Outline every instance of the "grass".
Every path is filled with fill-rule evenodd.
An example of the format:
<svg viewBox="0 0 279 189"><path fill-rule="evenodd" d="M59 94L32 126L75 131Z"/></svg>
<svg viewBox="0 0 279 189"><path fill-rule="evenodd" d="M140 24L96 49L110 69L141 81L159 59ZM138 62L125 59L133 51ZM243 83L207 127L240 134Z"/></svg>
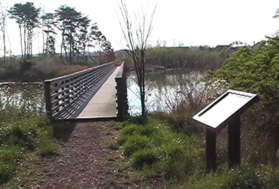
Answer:
<svg viewBox="0 0 279 189"><path fill-rule="evenodd" d="M173 188L178 188L205 189L203 188L212 189L260 189L264 188L269 189L277 189L279 185L279 171L273 167L267 165L258 167L256 167L249 165L245 165L241 167L234 169L225 169L215 173L208 174L198 177L192 178L192 181L182 185L178 186L177 185Z"/></svg>
<svg viewBox="0 0 279 189"><path fill-rule="evenodd" d="M0 149L0 184L6 182L13 174L16 168L16 164L22 157L22 152L21 148L13 146L1 146Z"/></svg>
<svg viewBox="0 0 279 189"><path fill-rule="evenodd" d="M134 119L123 123L120 132L121 133L118 139L118 143L124 154L129 159L131 166L136 169L141 170L142 174L149 177L159 175L169 179L180 179L193 173L199 166L203 166L201 159L203 151L200 142L197 137L179 133L173 130L165 123L151 116L146 124L142 125Z"/></svg>
<svg viewBox="0 0 279 189"><path fill-rule="evenodd" d="M52 129L48 120L44 117L34 113L28 112L29 113L24 112L14 109L15 110L10 109L9 111L6 111L0 114L0 175L0 184L7 182L14 174L19 164L24 160L24 156L29 153L37 152L43 156L56 154L58 149L58 145L54 142Z"/></svg>

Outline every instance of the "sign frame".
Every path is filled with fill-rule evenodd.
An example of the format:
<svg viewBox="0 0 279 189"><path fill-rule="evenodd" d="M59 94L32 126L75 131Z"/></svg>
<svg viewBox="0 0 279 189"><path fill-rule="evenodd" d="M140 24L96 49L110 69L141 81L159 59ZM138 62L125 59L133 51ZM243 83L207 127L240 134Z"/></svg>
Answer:
<svg viewBox="0 0 279 189"><path fill-rule="evenodd" d="M237 117L251 105L259 100L257 95L252 93L243 92L229 89L230 90L228 90L208 105L193 116L193 119L199 123L205 126L209 129L212 129L213 131L217 131L225 127L229 122ZM207 112L226 97L229 95L230 94L231 94L248 97L251 99L231 115L222 121L218 126L214 127L208 125L200 119L201 116Z"/></svg>

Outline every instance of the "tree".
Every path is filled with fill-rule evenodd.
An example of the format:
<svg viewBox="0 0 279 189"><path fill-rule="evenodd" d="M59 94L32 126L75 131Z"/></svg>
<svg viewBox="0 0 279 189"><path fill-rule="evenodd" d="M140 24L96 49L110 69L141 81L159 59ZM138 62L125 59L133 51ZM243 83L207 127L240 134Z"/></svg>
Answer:
<svg viewBox="0 0 279 189"><path fill-rule="evenodd" d="M6 49L6 22L7 14L6 9L4 9L1 5L0 3L0 32L2 33L3 47L3 61L5 64L6 60L6 52L7 54Z"/></svg>
<svg viewBox="0 0 279 189"><path fill-rule="evenodd" d="M38 27L39 21L39 16L40 8L36 8L32 2L27 2L24 4L18 3L14 4L14 6L9 9L10 16L11 18L16 20L16 21L19 26L20 36L20 40L22 56L23 58L27 58L32 56L32 42L33 32L34 28ZM23 29L23 34L22 32Z"/></svg>
<svg viewBox="0 0 279 189"><path fill-rule="evenodd" d="M252 150L257 160L263 162L259 159L262 157L266 157L267 154L275 156L276 150L272 151L271 153L267 153L267 150L278 149L279 145L278 146L279 129L278 125L279 121L279 109L278 107L279 101L279 37L269 38L265 41L261 42L260 46L242 48L232 55L226 64L215 73L214 75L217 81L226 81L230 88L250 92L259 95L260 100L250 113L245 127L246 129L250 129L250 133L253 133L248 140L256 144L260 140L262 145L256 145L254 150ZM269 148L271 145L273 148Z"/></svg>
<svg viewBox="0 0 279 189"><path fill-rule="evenodd" d="M279 18L279 9L277 9L273 17L274 18ZM279 31L277 31L276 33L278 36Z"/></svg>
<svg viewBox="0 0 279 189"><path fill-rule="evenodd" d="M45 34L46 34L46 38L44 42L44 44L43 53L47 55L54 55L55 53L55 34L56 36L55 28L54 28L56 23L55 22L54 18L54 14L50 13L46 13L45 15L41 16L42 22L42 29Z"/></svg>
<svg viewBox="0 0 279 189"><path fill-rule="evenodd" d="M90 34L89 32L88 38L89 44L88 42L88 47L92 47L94 48L98 47L97 52L99 52L99 56L104 57L102 58L102 62L107 62L111 61L115 59L115 56L114 51L110 42L111 41L108 41L104 34L100 31L96 23L93 23L90 29Z"/></svg>
<svg viewBox="0 0 279 189"><path fill-rule="evenodd" d="M76 53L80 53L78 51L76 40L75 41L74 35L76 34L77 30L80 25L80 21L83 19L81 13L75 10L74 8L66 6L62 6L55 10L55 15L57 19L58 28L61 32L62 41L61 42L61 57L62 55L62 51L64 50L65 57L68 58L69 62L72 62L73 55Z"/></svg>
<svg viewBox="0 0 279 189"><path fill-rule="evenodd" d="M134 20L131 19L127 6L123 0L121 0L120 9L122 20L121 27L124 38L127 44L128 49L128 53L131 58L134 65L135 70L136 74L137 82L139 89L141 105L141 114L143 119L146 119L145 92L145 55L147 47L148 40L150 36L152 28L152 22L156 8L155 6L148 20L147 19L146 14L144 14Z"/></svg>

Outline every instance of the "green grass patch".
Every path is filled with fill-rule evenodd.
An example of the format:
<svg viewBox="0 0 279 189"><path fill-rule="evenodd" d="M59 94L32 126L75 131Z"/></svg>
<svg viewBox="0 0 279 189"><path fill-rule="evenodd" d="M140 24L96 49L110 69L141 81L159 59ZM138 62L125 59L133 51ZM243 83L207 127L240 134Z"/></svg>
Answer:
<svg viewBox="0 0 279 189"><path fill-rule="evenodd" d="M256 168L252 166L246 166L248 165L242 167L234 169L229 169L221 170L216 173L207 174L199 177L196 177L190 182L180 186L176 186L173 188L181 188L202 189L206 188L209 189L237 189L235 188L244 189L262 189L260 188L274 189L278 188L279 184L279 171L274 168L270 166L264 166Z"/></svg>
<svg viewBox="0 0 279 189"><path fill-rule="evenodd" d="M133 119L123 123L118 140L118 143L123 151L124 155L128 157L131 163L131 166L138 170L142 170L142 173L146 176L153 176L160 175L170 179L180 179L187 175L191 174L198 167L203 166L202 157L203 149L202 151L200 140L196 137L177 132L172 129L165 123L153 117L150 117L147 122L143 125Z"/></svg>
<svg viewBox="0 0 279 189"><path fill-rule="evenodd" d="M18 111L13 110L11 114L6 112L0 116L1 120L0 125L0 183L4 183L8 181L15 173L17 167L20 162L25 160L23 159L27 153L36 152L38 151L40 155L44 156L47 155L52 155L57 153L58 145L54 142L53 137L53 132L49 122L46 118L37 114ZM13 119L10 118L13 117Z"/></svg>
<svg viewBox="0 0 279 189"><path fill-rule="evenodd" d="M59 148L58 144L54 143L51 139L47 138L43 138L41 139L40 139L38 147L39 147L39 152L41 156L47 156L54 155L58 154L58 150Z"/></svg>
<svg viewBox="0 0 279 189"><path fill-rule="evenodd" d="M3 183L7 181L13 174L16 168L16 164L22 157L22 152L21 148L14 146L1 146L0 149L0 183Z"/></svg>
<svg viewBox="0 0 279 189"><path fill-rule="evenodd" d="M138 151L152 146L150 146L151 142L151 139L148 137L140 135L134 135L136 136L132 136L128 137L126 141L123 145L124 155L129 156Z"/></svg>

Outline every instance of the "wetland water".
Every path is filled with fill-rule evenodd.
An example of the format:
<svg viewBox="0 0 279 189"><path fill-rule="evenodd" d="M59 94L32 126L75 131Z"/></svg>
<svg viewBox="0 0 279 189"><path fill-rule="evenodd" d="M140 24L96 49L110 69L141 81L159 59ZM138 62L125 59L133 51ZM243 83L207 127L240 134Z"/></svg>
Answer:
<svg viewBox="0 0 279 189"><path fill-rule="evenodd" d="M201 75L195 72L190 73L172 72L162 72L158 73L147 73L146 78L146 104L148 112L159 111L170 111L173 105L181 100L181 95L182 91L189 90L194 87L197 88L201 87L200 83ZM0 109L4 109L10 107L15 107L20 108L26 111L45 112L45 107L43 89L43 85L36 83L29 83L19 84L13 83L11 84L0 84ZM132 72L127 79L128 92L129 110L130 114L134 115L139 114L141 110L140 105L140 100L138 96L138 87L136 83L136 77Z"/></svg>

